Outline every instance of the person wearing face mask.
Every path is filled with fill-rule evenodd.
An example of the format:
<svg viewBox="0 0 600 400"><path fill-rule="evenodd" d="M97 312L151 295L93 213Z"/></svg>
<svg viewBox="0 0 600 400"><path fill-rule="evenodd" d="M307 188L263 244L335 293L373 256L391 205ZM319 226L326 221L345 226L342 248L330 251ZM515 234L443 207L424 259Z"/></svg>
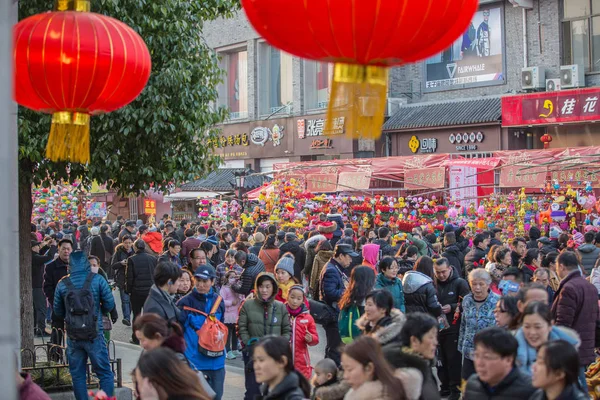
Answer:
<svg viewBox="0 0 600 400"><path fill-rule="evenodd" d="M155 268L153 278L154 283L150 289L149 294L143 306L144 313L153 313L157 314L167 321L175 321L179 320L179 311L172 297L178 292L180 281L182 274L181 270L174 264L169 262L162 262Z"/></svg>
<svg viewBox="0 0 600 400"><path fill-rule="evenodd" d="M239 275L233 270L229 270L224 277L224 284L222 285L219 293L223 299L225 306L225 315L224 322L228 329L228 337L226 343L226 359L234 359L242 355L238 350L237 323L239 316L239 311L240 305L244 300L244 296L233 291L232 286L238 281Z"/></svg>
<svg viewBox="0 0 600 400"><path fill-rule="evenodd" d="M251 400L260 394L258 385L255 378L253 367L251 362L254 346L259 339L267 335L283 336L289 341L291 333L291 329L288 311L282 303L275 300L277 283L272 274L263 272L258 275L255 284L255 297L245 301L240 311L238 323L240 338L245 347L243 353L245 367L245 400Z"/></svg>
<svg viewBox="0 0 600 400"><path fill-rule="evenodd" d="M108 313L104 313L102 316L104 332L104 336L107 343L110 341L112 326L118 319L118 314L116 306ZM95 256L89 256L88 260L90 264L90 268L92 273L102 276L104 280L108 283L108 278L106 273L100 266L100 260Z"/></svg>
<svg viewBox="0 0 600 400"><path fill-rule="evenodd" d="M224 322L225 311L226 307L221 297L213 288L216 277L216 270L212 267L205 264L197 268L194 277L196 281L194 289L177 303L177 307L180 309L179 320L184 329L184 336L186 343L185 355L193 369L201 371L216 394L214 400L220 400L223 395L225 376L225 352L214 352L204 351L200 348L198 332L207 321L207 316L210 312L217 321Z"/></svg>

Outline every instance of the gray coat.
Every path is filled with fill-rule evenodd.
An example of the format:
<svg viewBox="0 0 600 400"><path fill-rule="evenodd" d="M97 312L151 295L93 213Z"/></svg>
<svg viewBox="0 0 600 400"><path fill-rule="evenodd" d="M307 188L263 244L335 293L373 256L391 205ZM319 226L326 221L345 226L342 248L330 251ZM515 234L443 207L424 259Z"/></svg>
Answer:
<svg viewBox="0 0 600 400"><path fill-rule="evenodd" d="M144 314L149 313L153 313L157 314L167 321L172 320L178 320L180 310L176 306L174 302L169 295L154 285L153 285L150 290L149 294L143 307Z"/></svg>
<svg viewBox="0 0 600 400"><path fill-rule="evenodd" d="M579 246L577 250L581 258L581 262L582 266L585 270L585 271L588 276L595 265L597 260L600 255L600 249L593 244L587 243L586 244Z"/></svg>

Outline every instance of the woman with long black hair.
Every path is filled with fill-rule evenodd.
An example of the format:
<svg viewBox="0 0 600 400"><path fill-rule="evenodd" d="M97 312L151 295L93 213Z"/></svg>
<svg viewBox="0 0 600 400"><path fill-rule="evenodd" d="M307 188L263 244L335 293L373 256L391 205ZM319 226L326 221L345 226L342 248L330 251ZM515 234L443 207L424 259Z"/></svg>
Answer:
<svg viewBox="0 0 600 400"><path fill-rule="evenodd" d="M355 323L364 313L366 296L373 290L375 282L375 275L372 269L366 266L360 266L353 269L350 277L350 281L346 289L342 295L338 304L340 310L340 314L338 320L338 326L343 343L350 343L356 337L360 336L362 332Z"/></svg>

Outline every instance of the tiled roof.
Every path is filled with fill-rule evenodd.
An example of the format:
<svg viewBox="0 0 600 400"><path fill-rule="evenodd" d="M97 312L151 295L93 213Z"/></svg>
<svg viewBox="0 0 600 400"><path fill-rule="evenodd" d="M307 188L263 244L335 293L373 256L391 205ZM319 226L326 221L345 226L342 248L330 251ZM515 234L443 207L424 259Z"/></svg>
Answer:
<svg viewBox="0 0 600 400"><path fill-rule="evenodd" d="M388 131L421 128L450 126L497 122L501 122L501 101L500 97L483 97L483 98L452 101L432 102L413 104L401 106L397 112L386 121L383 127L383 131Z"/></svg>
<svg viewBox="0 0 600 400"><path fill-rule="evenodd" d="M218 169L210 173L203 178L195 181L186 183L181 186L181 191L204 191L209 190L223 192L229 192L234 190L236 183L235 174L244 171L246 172L246 176L244 180L244 190L250 190L258 187L271 180L264 175L257 175L247 176L255 173L254 170L241 168L226 168L224 169Z"/></svg>

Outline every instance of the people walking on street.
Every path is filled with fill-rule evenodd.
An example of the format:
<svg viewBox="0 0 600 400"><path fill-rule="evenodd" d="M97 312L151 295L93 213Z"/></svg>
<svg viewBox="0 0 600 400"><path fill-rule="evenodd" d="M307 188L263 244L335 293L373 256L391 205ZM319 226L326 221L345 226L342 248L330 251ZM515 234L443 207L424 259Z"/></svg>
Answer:
<svg viewBox="0 0 600 400"><path fill-rule="evenodd" d="M167 321L179 321L179 311L173 298L178 291L180 286L180 279L182 276L182 270L178 268L175 264L168 262L161 262L155 267L153 278L154 283L151 287L148 295L143 305L143 309L144 313L154 313L160 316Z"/></svg>
<svg viewBox="0 0 600 400"><path fill-rule="evenodd" d="M100 387L107 395L112 396L114 389L114 376L110 365L107 347L103 335L103 328L102 315L108 313L115 308L114 299L110 288L106 280L91 271L90 264L85 253L80 251L70 254L70 274L59 282L56 288L53 306L56 317L66 321L67 344L67 359L69 363L69 369L73 382L74 395L77 400L88 400L87 381L87 363L89 358L93 369L100 381Z"/></svg>
<svg viewBox="0 0 600 400"><path fill-rule="evenodd" d="M46 331L46 323L45 318L46 314L47 300L43 289L44 283L44 272L45 264L53 260L57 250L55 246L49 246L55 241L48 236L45 241L41 242L34 240L31 241L32 256L32 291L34 315L34 335L39 336L48 335ZM44 254L39 254L42 247L48 247L48 251Z"/></svg>
<svg viewBox="0 0 600 400"><path fill-rule="evenodd" d="M166 251L158 258L158 262L172 262L180 268L183 266L180 256L181 246L180 242L176 240L171 240L168 245L168 250Z"/></svg>
<svg viewBox="0 0 600 400"><path fill-rule="evenodd" d="M128 258L132 257L135 253L133 249L133 238L128 235L124 235L121 243L117 245L111 262L112 267L111 267L114 272L114 279L120 295L122 310L122 323L127 326L131 326L131 306L129 294L125 293L125 284L126 280L125 278Z"/></svg>
<svg viewBox="0 0 600 400"><path fill-rule="evenodd" d="M221 286L219 294L222 297L225 304L225 315L224 322L228 329L228 335L226 343L227 359L234 359L242 355L238 348L237 325L240 307L244 300L244 296L233 291L232 286L238 281L239 277L234 270L230 270L226 274L224 279L225 283Z"/></svg>
<svg viewBox="0 0 600 400"><path fill-rule="evenodd" d="M398 309L404 313L406 312L402 281L397 276L398 271L399 269L396 260L392 257L386 256L379 263L379 267L380 273L377 275L374 289L383 289L388 291L392 296L394 304L394 308Z"/></svg>
<svg viewBox="0 0 600 400"><path fill-rule="evenodd" d="M226 282L226 275L231 271L235 272L240 278L244 270L241 266L236 263L235 256L237 252L232 249L228 249L225 254L225 262L220 264L216 268L216 272L217 276L215 284L218 289Z"/></svg>
<svg viewBox="0 0 600 400"><path fill-rule="evenodd" d="M144 240L138 239L134 243L135 254L127 259L125 286L125 291L129 294L134 321L137 316L141 314L143 306L147 298L151 288L154 283L153 280L154 271L156 267L156 259L152 256L145 252L146 246ZM133 334L131 343L139 344Z"/></svg>
<svg viewBox="0 0 600 400"><path fill-rule="evenodd" d="M307 380L311 379L313 370L310 361L310 355L308 350L308 346L315 346L319 343L319 339L315 322L308 309L305 303L305 297L303 285L294 285L289 290L287 300L285 304L290 317L291 331L291 337L290 344L292 349L293 359L293 364L296 370L300 372Z"/></svg>

